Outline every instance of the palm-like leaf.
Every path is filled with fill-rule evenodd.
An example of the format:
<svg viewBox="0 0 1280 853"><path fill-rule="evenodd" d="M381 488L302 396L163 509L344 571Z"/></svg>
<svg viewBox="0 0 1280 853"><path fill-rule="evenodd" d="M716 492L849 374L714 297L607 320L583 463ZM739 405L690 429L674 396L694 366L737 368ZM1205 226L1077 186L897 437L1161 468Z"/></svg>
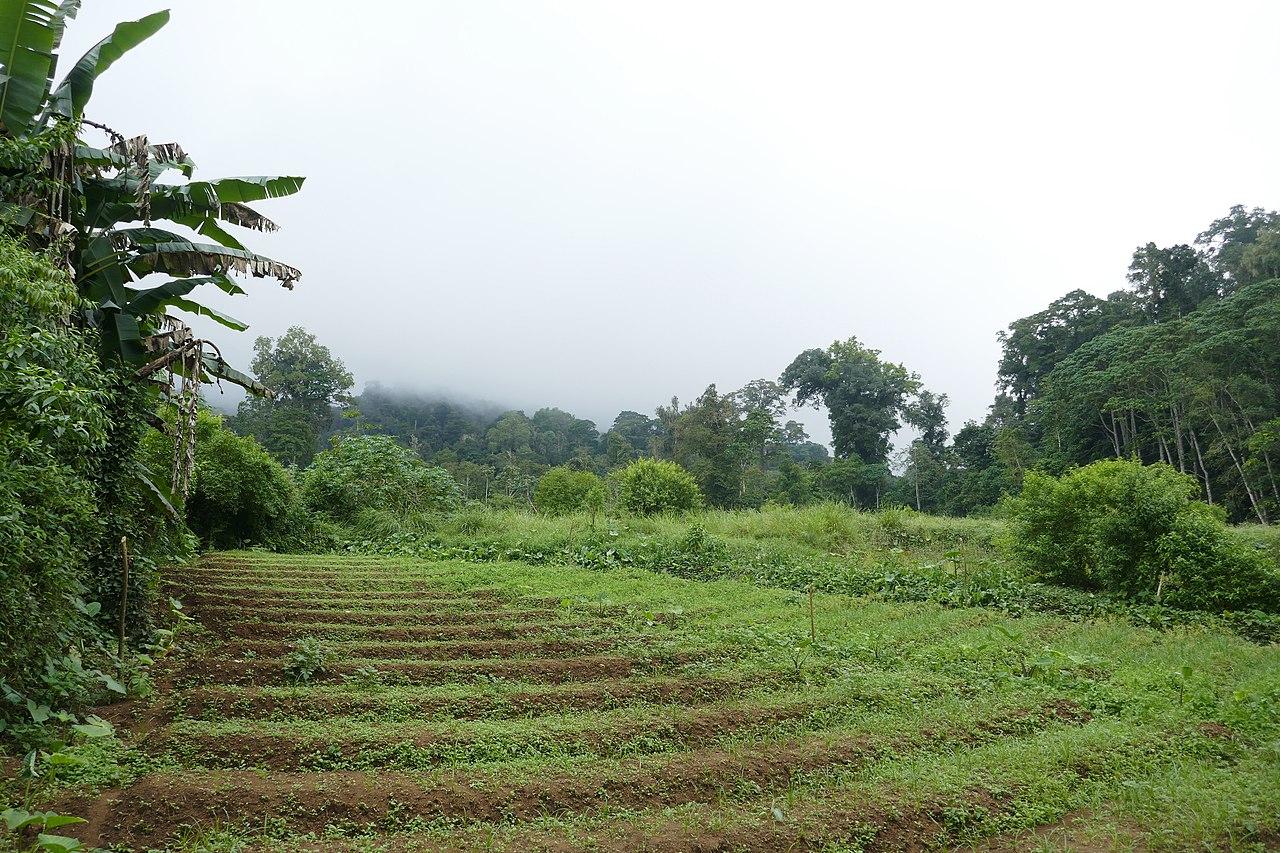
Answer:
<svg viewBox="0 0 1280 853"><path fill-rule="evenodd" d="M155 228L130 228L116 231L111 235L116 248L132 252L127 267L136 277L158 272L184 276L215 275L236 272L246 275L275 278L288 289L302 276L300 271L288 265L243 249L213 244L195 243L169 231Z"/></svg>
<svg viewBox="0 0 1280 853"><path fill-rule="evenodd" d="M73 151L61 151L44 166L75 195L70 202L47 202L48 211L18 199L0 200L0 223L30 228L29 222L68 219L76 238L72 260L80 293L93 305L85 315L99 330L106 353L139 362L167 347L162 320L165 310L174 308L207 317L232 329L243 330L246 324L190 299L189 294L202 284L212 284L233 295L245 292L230 274L275 278L288 288L301 276L298 269L250 251L224 224L260 231L275 231L277 224L248 205L252 202L293 194L303 186L302 177L244 177L163 185L158 179L173 169L189 180L196 165L178 144L148 145L144 136L125 141L109 130L116 142L100 149L77 140ZM78 12L79 0L0 0L0 134L17 137L43 132L59 119L81 124L96 81L119 58L167 24L169 13L161 12L121 24L80 58L56 87L52 86L64 24ZM267 390L253 379L212 356L204 358L206 374L239 384L258 394ZM200 242L162 228L120 226L154 219L187 227L209 242ZM137 280L154 273L169 274L177 278L146 289L132 286ZM66 168L75 170L66 180Z"/></svg>
<svg viewBox="0 0 1280 853"><path fill-rule="evenodd" d="M0 0L0 83L0 127L11 136L23 136L29 131L45 100L55 68L54 51L59 41L65 16L53 0Z"/></svg>
<svg viewBox="0 0 1280 853"><path fill-rule="evenodd" d="M70 119L81 116L93 90L96 79L129 50L148 38L168 22L170 13L166 10L149 15L136 21L124 22L117 25L112 33L103 39L86 53L73 67L49 98L48 108L51 114Z"/></svg>

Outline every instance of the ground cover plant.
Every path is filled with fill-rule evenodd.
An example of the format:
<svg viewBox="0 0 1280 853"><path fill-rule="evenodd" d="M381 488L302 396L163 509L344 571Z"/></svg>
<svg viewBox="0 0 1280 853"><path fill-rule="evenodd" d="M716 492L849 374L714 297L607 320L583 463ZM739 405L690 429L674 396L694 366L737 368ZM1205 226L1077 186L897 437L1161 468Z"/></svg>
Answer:
<svg viewBox="0 0 1280 853"><path fill-rule="evenodd" d="M1170 595L1155 601L1155 576L1145 595L1131 596L1124 589L1071 588L1038 560L1028 560L1014 523L1000 518L945 518L893 506L878 512L860 512L833 502L802 507L770 505L760 510L706 510L690 514L638 516L615 512L602 519L590 512L553 516L474 505L450 516L417 516L404 522L386 514L371 515L352 527L329 530L330 536L316 545L323 551L479 561L512 560L593 568L643 568L693 579L739 579L760 585L802 591L811 586L818 590L908 602L931 601L947 606L987 606L1009 613L1048 612L1075 620L1111 616L1157 627L1178 624L1216 625L1263 643L1280 638L1280 597L1255 592L1276 583L1279 563L1272 529L1256 525L1230 529L1214 521L1207 541L1164 555L1201 581L1216 564L1205 555L1226 554L1255 570L1252 595L1224 604L1220 593L1195 602L1178 595L1183 573L1169 573ZM1206 591L1231 588L1233 572L1220 572Z"/></svg>
<svg viewBox="0 0 1280 853"><path fill-rule="evenodd" d="M27 811L83 816L87 822L59 827L59 834L118 849L507 849L911 849L980 843L1010 849L1091 842L1174 850L1197 846L1265 849L1280 828L1273 808L1280 786L1280 653L1224 632L1192 626L1161 631L1118 621L1071 622L1058 617L825 593L809 596L739 580L692 580L638 568L327 555L297 556L227 551L173 574L170 588L193 618L157 677L165 688L150 699L103 710L116 734L77 746L78 760L28 796Z"/></svg>

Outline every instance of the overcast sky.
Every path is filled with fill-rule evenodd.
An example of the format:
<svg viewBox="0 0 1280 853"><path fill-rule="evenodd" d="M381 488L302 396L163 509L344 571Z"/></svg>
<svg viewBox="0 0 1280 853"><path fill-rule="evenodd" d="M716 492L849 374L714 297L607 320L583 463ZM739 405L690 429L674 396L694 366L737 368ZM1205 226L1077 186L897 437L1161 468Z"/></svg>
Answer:
<svg viewBox="0 0 1280 853"><path fill-rule="evenodd" d="M278 235L252 235L251 247L304 269L295 291L254 280L249 298L202 297L253 325L248 333L213 332L229 359L247 367L253 337L300 324L315 332L364 381L462 393L522 408L557 405L606 426L621 408L648 411L674 394L690 400L712 381L723 391L779 374L799 351L853 335L920 374L928 387L951 395L951 425L983 416L992 396L998 330L1074 287L1102 295L1121 287L1131 252L1140 242L1185 243L1233 204L1280 207L1279 2L874 3L730 2L423 2L377 6L313 0L173 0L171 24L100 78L88 115L125 133L181 143L199 163L198 177L265 174L306 175L301 195L261 205L285 227ZM75 57L119 21L164 7L139 0L87 0L63 47ZM808 414L816 438L829 438L821 415Z"/></svg>

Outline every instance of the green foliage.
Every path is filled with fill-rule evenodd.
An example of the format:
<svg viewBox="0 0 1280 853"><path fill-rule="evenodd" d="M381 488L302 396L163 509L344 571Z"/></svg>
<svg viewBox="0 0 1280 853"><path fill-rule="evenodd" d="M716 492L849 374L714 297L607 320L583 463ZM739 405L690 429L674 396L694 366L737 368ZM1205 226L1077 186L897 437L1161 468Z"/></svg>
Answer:
<svg viewBox="0 0 1280 853"><path fill-rule="evenodd" d="M183 342L166 317L168 309L186 310L240 330L244 325L187 298L193 289L209 283L231 294L244 293L228 273L269 276L291 286L299 271L248 251L219 222L265 231L276 226L245 203L298 191L300 178L251 178L189 182L194 165L178 145L126 141L108 131L109 147L98 149L80 137L86 106L98 76L169 20L166 11L119 25L85 54L55 87L52 76L65 23L79 7L78 1L11 0L0 14L0 190L0 224L23 245L38 247L57 262L27 256L6 236L0 250L0 398L0 614L3 684L7 691L23 690L38 711L45 700L71 705L94 698L86 686L96 680L119 687L95 665L110 656L94 618L113 624L124 612L127 635L138 641L152 628L159 565L183 560L192 547L164 487L165 464L157 473L143 465L138 449L159 396L156 382L139 381L138 367ZM187 376L198 359L204 374L255 387L213 353L186 350L172 369ZM198 232L209 244L149 224L167 221ZM127 541L131 558L126 613L122 541ZM155 273L182 276L143 287L140 282ZM178 184L161 180L171 170L183 176Z"/></svg>
<svg viewBox="0 0 1280 853"><path fill-rule="evenodd" d="M80 58L56 87L51 86L64 26L80 4L75 0L56 6L46 0L11 0L0 17L0 66L0 135L46 147L48 156L25 164L16 180L9 180L0 212L38 246L58 246L70 259L87 319L100 331L98 342L105 355L137 364L155 356L156 346L173 347L173 340L161 337L164 313L175 308L212 319L238 331L246 325L188 298L192 290L209 283L233 295L245 292L229 276L230 271L276 279L288 287L301 276L297 269L251 252L222 226L227 223L266 232L276 226L245 203L290 194L301 189L302 178L254 177L172 183L161 180L170 170L190 179L195 164L176 143L152 145L127 141L110 131L108 148L98 148L77 137L97 78L127 52L164 27L170 15L163 11L118 26ZM260 390L250 378L230 367L218 355L196 353L207 374ZM129 286L156 272L175 277L145 289ZM212 243L150 224L153 220L186 227ZM42 182L57 183L55 191L39 192Z"/></svg>
<svg viewBox="0 0 1280 853"><path fill-rule="evenodd" d="M350 521L365 508L384 509L403 516L413 513L454 511L461 505L462 495L457 482L442 468L427 465L414 453L387 436L340 436L335 438L332 449L319 454L303 476L303 495L306 506L338 521Z"/></svg>
<svg viewBox="0 0 1280 853"><path fill-rule="evenodd" d="M293 651L289 653L285 660L285 673L290 680L298 684L307 684L312 682L316 676L324 673L332 656L328 649L322 641L314 637L306 637L297 642Z"/></svg>
<svg viewBox="0 0 1280 853"><path fill-rule="evenodd" d="M1113 593L1144 601L1161 601L1191 608L1280 610L1280 579L1264 557L1241 546L1223 524L1220 513L1195 500L1199 490L1195 480L1166 465L1145 466L1135 461L1112 460L1094 463L1057 478L1036 471L1028 474L1021 497L1011 502L1011 552L1026 569L1061 585Z"/></svg>
<svg viewBox="0 0 1280 853"><path fill-rule="evenodd" d="M190 492L184 506L187 525L206 548L238 548L250 543L271 546L280 544L295 535L288 525L298 522L293 510L299 498L289 473L251 437L238 436L226 427L222 417L205 408L198 413L195 469ZM173 455L173 442L156 431L144 437L143 445L148 467L154 471L168 471Z"/></svg>
<svg viewBox="0 0 1280 853"><path fill-rule="evenodd" d="M890 447L890 436L901 427L900 418L906 416L908 398L920 391L919 377L901 365L881 360L879 351L864 346L855 338L834 342L825 349L811 349L800 354L783 372L780 383L795 394L799 405L821 402L828 408L836 456L845 457L852 456L869 463L881 463L887 460Z"/></svg>
<svg viewBox="0 0 1280 853"><path fill-rule="evenodd" d="M551 469L539 479L533 494L534 504L539 511L553 515L560 515L585 509L603 502L603 481L593 472L573 469L565 466L559 466Z"/></svg>
<svg viewBox="0 0 1280 853"><path fill-rule="evenodd" d="M69 633L83 633L89 621L78 605L87 573L86 544L102 535L93 480L95 456L107 447L110 419L106 377L99 368L91 339L60 323L76 300L71 280L48 259L31 254L8 238L0 237L0 647L0 678L19 689L39 689L33 678L51 654L56 658L65 643L51 644L50 638L69 639Z"/></svg>
<svg viewBox="0 0 1280 853"><path fill-rule="evenodd" d="M250 397L240 404L234 425L239 433L252 435L279 459L287 464L306 466L316 452L318 439L332 420L332 407L349 402L349 390L355 380L340 359L335 358L326 347L318 343L315 336L299 326L293 326L278 340L263 336L255 341L252 368L257 380L272 390L272 398Z"/></svg>
<svg viewBox="0 0 1280 853"><path fill-rule="evenodd" d="M637 459L616 473L619 502L627 510L638 515L691 511L702 504L702 496L697 484L690 473L675 463L650 459Z"/></svg>

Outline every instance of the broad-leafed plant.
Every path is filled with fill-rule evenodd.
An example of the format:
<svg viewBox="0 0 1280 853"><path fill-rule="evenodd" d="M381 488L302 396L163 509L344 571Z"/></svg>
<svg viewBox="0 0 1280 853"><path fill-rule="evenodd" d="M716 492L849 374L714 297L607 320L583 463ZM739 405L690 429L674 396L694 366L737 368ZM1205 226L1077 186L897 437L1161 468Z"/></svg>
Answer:
<svg viewBox="0 0 1280 853"><path fill-rule="evenodd" d="M245 292L231 274L275 279L288 288L301 276L296 268L252 252L226 226L272 232L277 226L248 203L298 192L302 177L242 177L205 181L191 180L196 164L177 143L151 144L145 135L126 136L85 116L96 81L114 62L167 24L167 10L121 24L84 54L55 85L58 51L67 22L76 15L81 0L0 0L0 222L21 230L37 247L56 247L69 264L87 308L86 320L99 330L105 350L139 366L139 379L166 367L198 381L200 374L224 379L258 392L264 390L254 379L228 366L216 351L164 317L171 308L203 316L239 331L246 325L190 298L191 292L208 284L233 295ZM85 141L90 128L107 138L101 146Z"/></svg>

